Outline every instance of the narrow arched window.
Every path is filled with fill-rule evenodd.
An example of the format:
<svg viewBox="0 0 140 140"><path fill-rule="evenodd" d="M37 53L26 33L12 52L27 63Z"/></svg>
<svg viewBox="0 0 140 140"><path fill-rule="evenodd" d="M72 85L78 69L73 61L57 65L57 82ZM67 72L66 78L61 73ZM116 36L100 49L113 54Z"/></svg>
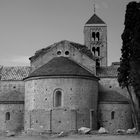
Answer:
<svg viewBox="0 0 140 140"><path fill-rule="evenodd" d="M111 113L111 119L113 120L115 116L115 112L113 110Z"/></svg>
<svg viewBox="0 0 140 140"><path fill-rule="evenodd" d="M100 56L100 48L98 47L96 48L97 56Z"/></svg>
<svg viewBox="0 0 140 140"><path fill-rule="evenodd" d="M98 42L100 39L100 33L98 32L96 32L96 38Z"/></svg>
<svg viewBox="0 0 140 140"><path fill-rule="evenodd" d="M61 107L62 105L62 91L60 90L56 90L54 93L54 107Z"/></svg>
<svg viewBox="0 0 140 140"><path fill-rule="evenodd" d="M92 51L94 54L95 56L95 46L94 48L93 46Z"/></svg>
<svg viewBox="0 0 140 140"><path fill-rule="evenodd" d="M100 67L100 64L99 59L96 59L96 67Z"/></svg>
<svg viewBox="0 0 140 140"><path fill-rule="evenodd" d="M92 38L94 42L95 40L96 36L95 32L92 32Z"/></svg>
<svg viewBox="0 0 140 140"><path fill-rule="evenodd" d="M10 112L6 112L5 116L5 120L10 120Z"/></svg>

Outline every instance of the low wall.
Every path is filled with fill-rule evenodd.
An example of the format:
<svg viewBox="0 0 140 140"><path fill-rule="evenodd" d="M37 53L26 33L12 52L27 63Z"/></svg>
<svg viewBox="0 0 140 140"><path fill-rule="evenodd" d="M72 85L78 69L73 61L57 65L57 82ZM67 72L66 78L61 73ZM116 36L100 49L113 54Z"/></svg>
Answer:
<svg viewBox="0 0 140 140"><path fill-rule="evenodd" d="M60 109L54 109L49 111L43 110L34 110L26 112L25 119L25 130L31 129L37 131L57 132L65 131L66 132L70 131L74 131L81 127L90 127L90 110L86 110L82 111L78 110L71 110L63 108L58 108ZM95 121L94 124L96 124L97 123ZM96 125L94 126L96 129Z"/></svg>

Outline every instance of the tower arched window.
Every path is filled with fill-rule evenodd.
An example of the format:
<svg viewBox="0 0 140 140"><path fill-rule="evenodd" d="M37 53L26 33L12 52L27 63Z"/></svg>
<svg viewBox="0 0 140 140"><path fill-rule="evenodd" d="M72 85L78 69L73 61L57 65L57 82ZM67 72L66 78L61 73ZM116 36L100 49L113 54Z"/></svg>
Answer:
<svg viewBox="0 0 140 140"><path fill-rule="evenodd" d="M92 47L92 51L94 54L95 56L95 51L96 51L95 47Z"/></svg>
<svg viewBox="0 0 140 140"><path fill-rule="evenodd" d="M98 32L96 32L96 40L99 41L100 39L100 33Z"/></svg>
<svg viewBox="0 0 140 140"><path fill-rule="evenodd" d="M5 116L5 120L10 120L10 112L6 112Z"/></svg>
<svg viewBox="0 0 140 140"><path fill-rule="evenodd" d="M100 47L98 47L96 48L97 56L100 56Z"/></svg>
<svg viewBox="0 0 140 140"><path fill-rule="evenodd" d="M59 89L55 91L54 94L54 107L61 107L62 105L62 90Z"/></svg>
<svg viewBox="0 0 140 140"><path fill-rule="evenodd" d="M95 41L96 35L96 33L94 32L92 32L92 40Z"/></svg>
<svg viewBox="0 0 140 140"><path fill-rule="evenodd" d="M100 64L99 59L96 59L96 67L100 67Z"/></svg>

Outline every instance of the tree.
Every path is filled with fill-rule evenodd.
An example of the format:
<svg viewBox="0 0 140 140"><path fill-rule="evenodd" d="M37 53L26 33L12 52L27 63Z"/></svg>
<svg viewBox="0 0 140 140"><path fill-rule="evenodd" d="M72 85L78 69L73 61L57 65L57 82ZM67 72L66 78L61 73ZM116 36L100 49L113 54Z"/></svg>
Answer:
<svg viewBox="0 0 140 140"><path fill-rule="evenodd" d="M122 39L123 43L121 51L122 55L120 59L120 66L118 69L118 80L119 84L122 88L126 87L130 97L131 106L132 108L134 126L138 131L138 120L136 108L132 97L132 93L130 89L132 86L137 96L140 90L140 49L140 3L135 2L131 2L127 5L125 17L125 21L124 23L125 27L122 35Z"/></svg>

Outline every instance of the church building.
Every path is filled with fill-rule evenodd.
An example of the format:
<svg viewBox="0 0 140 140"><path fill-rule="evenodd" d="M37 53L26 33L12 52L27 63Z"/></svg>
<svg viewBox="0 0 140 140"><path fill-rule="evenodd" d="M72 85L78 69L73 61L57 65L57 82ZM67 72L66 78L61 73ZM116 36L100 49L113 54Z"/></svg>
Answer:
<svg viewBox="0 0 140 140"><path fill-rule="evenodd" d="M107 25L95 12L92 17L84 24L84 44L81 44L65 40L53 44L45 48L39 50L35 52L34 56L30 57L30 67L12 67L0 66L0 120L1 124L0 129L1 131L10 130L20 130L24 129L25 131L34 130L48 132L75 131L82 127L87 127L97 131L101 127L105 128L110 132L116 132L117 129L127 129L133 127L131 109L129 100L129 96L126 89L120 89L117 79L117 70L119 66L119 62L113 62L111 66L107 65L108 56L107 47ZM138 106L137 98L133 95L136 105Z"/></svg>

